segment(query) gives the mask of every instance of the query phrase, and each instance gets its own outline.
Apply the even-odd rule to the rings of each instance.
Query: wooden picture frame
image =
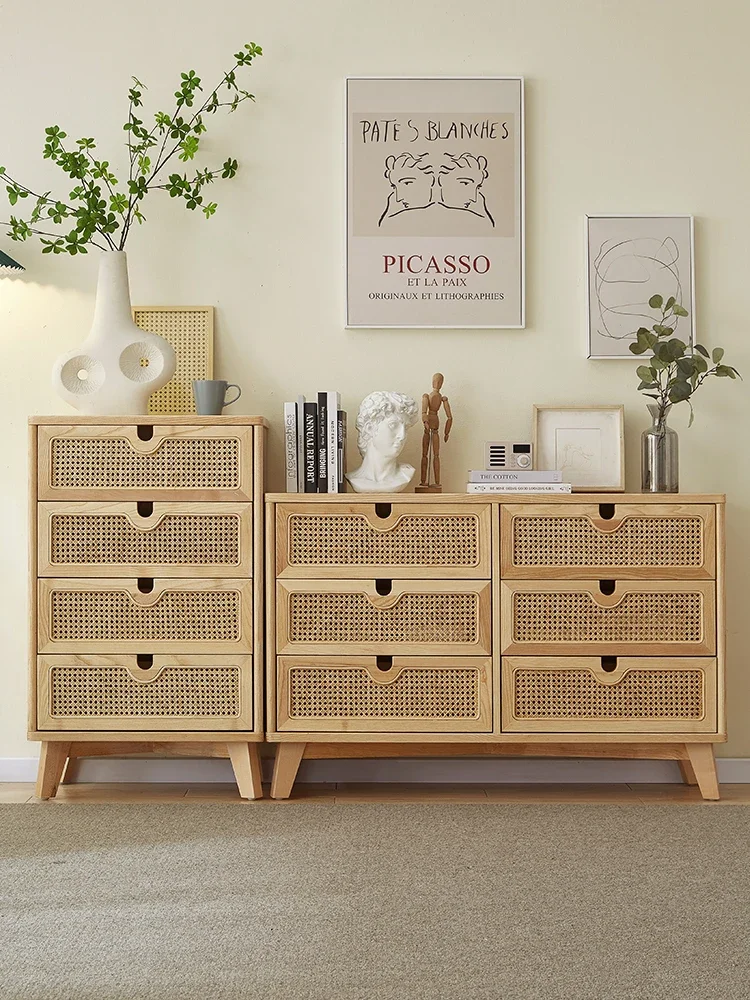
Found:
[[[566,406],[533,405],[533,449],[535,468],[545,470],[558,470],[563,472],[565,481],[572,484],[574,492],[625,492],[624,451],[624,405]]]

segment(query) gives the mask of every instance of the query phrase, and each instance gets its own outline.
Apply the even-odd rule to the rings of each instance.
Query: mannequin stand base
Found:
[[[443,488],[441,485],[433,484],[431,485],[419,485],[415,487],[415,493],[419,493],[436,494],[442,493]]]

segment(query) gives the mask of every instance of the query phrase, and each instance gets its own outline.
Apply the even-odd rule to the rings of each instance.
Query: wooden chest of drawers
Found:
[[[147,416],[31,419],[31,526],[36,528],[31,557],[32,601],[30,737],[42,741],[38,795],[54,794],[67,760],[92,755],[154,752],[231,757],[242,795],[255,798],[261,793],[257,743],[263,739],[262,667],[263,535],[263,468],[265,421],[260,417]]]
[[[273,795],[288,796],[302,756],[371,756],[377,743],[383,753],[468,753],[662,757],[679,760],[687,781],[697,779],[706,798],[717,795],[712,743],[724,741],[723,496],[567,495],[552,498],[394,495],[267,496],[267,739],[279,742]]]

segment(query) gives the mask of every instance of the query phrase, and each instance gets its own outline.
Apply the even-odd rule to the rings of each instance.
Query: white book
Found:
[[[562,483],[562,472],[555,470],[544,471],[540,470],[470,470],[469,475],[469,483],[537,483],[541,482],[554,483]]]
[[[295,402],[284,402],[284,430],[285,460],[286,492],[293,493],[298,492],[297,437],[297,427],[296,406]]]
[[[502,494],[525,493],[548,493],[565,494],[572,493],[572,484],[563,483],[467,483],[466,490],[468,494]]]
[[[327,391],[326,424],[326,465],[327,493],[338,493],[338,411],[341,407],[340,393],[335,391]]]
[[[305,419],[304,415],[305,395],[299,395],[297,399],[296,408],[296,423],[297,439],[296,443],[297,459],[297,492],[305,493]]]

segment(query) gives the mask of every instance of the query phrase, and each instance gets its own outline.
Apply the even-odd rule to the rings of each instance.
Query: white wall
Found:
[[[208,222],[156,194],[145,207],[150,223],[129,244],[134,301],[145,304],[214,303],[218,311],[217,373],[244,385],[238,412],[262,413],[272,419],[270,489],[282,488],[280,409],[285,398],[337,384],[351,413],[367,391],[391,387],[416,395],[428,388],[432,371],[442,370],[457,422],[444,462],[447,487],[460,490],[467,468],[477,466],[485,437],[527,437],[532,403],[626,403],[628,488],[638,489],[638,437],[647,420],[629,362],[587,362],[584,343],[583,217],[585,213],[693,213],[695,217],[699,339],[726,347],[728,361],[749,374],[747,276],[750,271],[750,142],[744,102],[750,89],[750,5],[742,0],[480,0],[466,6],[447,0],[276,0],[269,2],[170,0],[107,5],[98,0],[8,0],[0,6],[0,82],[1,162],[34,188],[58,187],[57,170],[41,157],[44,127],[57,122],[73,137],[94,135],[112,163],[121,166],[127,87],[133,73],[149,85],[149,107],[167,107],[179,71],[190,68],[212,81],[241,43],[254,39],[266,52],[249,74],[258,102],[212,124],[207,143],[219,161],[230,151],[243,165],[237,178],[214,188],[220,212]],[[525,75],[527,106],[527,329],[523,331],[346,331],[343,327],[343,78],[347,75]],[[0,280],[0,411],[5,442],[0,452],[2,546],[0,550],[0,757],[26,757],[35,751],[26,741],[26,417],[67,410],[47,385],[54,356],[80,342],[91,320],[96,259],[41,256],[36,247],[15,245],[0,237],[0,246],[18,255],[28,270],[22,280]],[[743,662],[750,640],[746,571],[750,549],[749,487],[745,437],[750,409],[746,384],[714,382],[701,393],[695,426],[687,431],[685,412],[674,417],[681,434],[683,490],[728,493],[729,731],[728,756],[750,756],[750,677]],[[419,436],[414,432],[407,451],[416,459]]]

